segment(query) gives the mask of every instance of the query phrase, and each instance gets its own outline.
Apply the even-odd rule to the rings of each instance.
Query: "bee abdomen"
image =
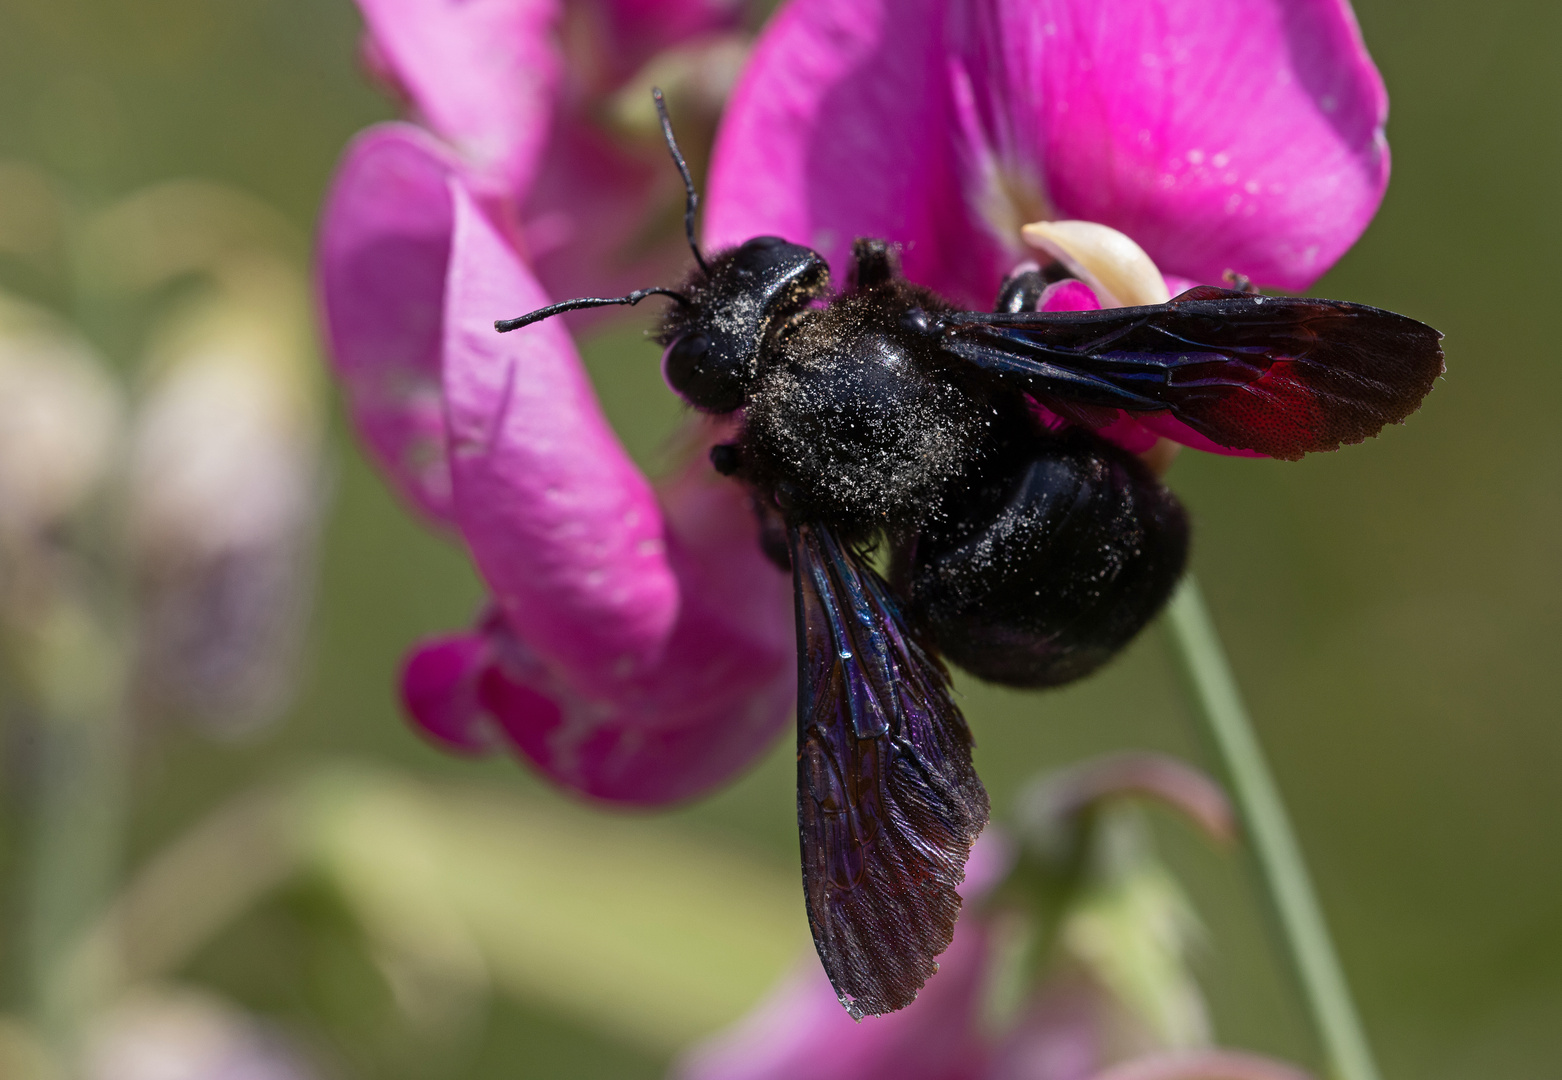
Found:
[[[1059,686],[1092,672],[1124,647],[1163,606],[1185,566],[1189,526],[1179,501],[1134,457],[1082,431],[1062,437],[1041,436],[1027,453],[1007,454],[988,468],[987,482],[973,485],[946,517],[920,536],[908,564],[900,568],[913,610],[951,661],[987,681],[1022,687]]]

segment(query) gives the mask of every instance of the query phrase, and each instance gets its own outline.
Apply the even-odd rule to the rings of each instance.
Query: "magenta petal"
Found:
[[[1039,174],[1045,195],[1059,217],[1096,221],[1116,227],[1137,240],[1164,270],[1214,282],[1229,268],[1274,288],[1305,289],[1354,242],[1375,212],[1387,183],[1386,95],[1346,0],[1129,0],[1104,6],[1097,0],[971,0],[951,34],[958,68],[970,81],[988,145],[975,151],[1018,164],[1018,174]]]
[[[609,137],[584,118],[563,117],[551,136],[546,151],[518,213],[529,262],[550,296],[617,295],[654,283],[671,283],[686,273],[688,253],[680,235],[675,244],[646,245],[645,223],[682,200],[682,187],[664,152],[652,157]]]
[[[1047,312],[1084,311],[1098,310],[1102,307],[1099,299],[1089,285],[1077,279],[1069,278],[1050,284],[1040,297],[1036,310]]]
[[[409,655],[403,666],[401,689],[403,702],[419,730],[444,748],[461,753],[482,753],[493,749],[494,739],[484,715],[485,707],[480,697],[480,685],[492,659],[486,638],[476,634],[461,634],[421,642]]]
[[[790,720],[795,672],[776,673],[767,687],[706,687],[713,692],[701,697],[680,697],[676,678],[661,680],[653,689],[661,693],[629,695],[625,700],[578,698],[556,687],[544,691],[494,668],[484,676],[482,700],[516,750],[556,784],[599,800],[630,805],[657,806],[698,797],[731,780],[765,753]]]
[[[501,626],[493,636],[500,669],[496,680],[485,685],[485,701],[516,748],[555,782],[599,799],[639,804],[658,804],[699,796],[748,767],[791,724],[796,675],[789,578],[759,555],[756,526],[742,489],[714,475],[701,460],[666,491],[669,556],[680,583],[682,604],[660,664],[605,687],[583,692],[559,668],[549,669]],[[516,639],[524,633],[518,620],[511,620]]]
[[[459,149],[487,193],[517,190],[525,186],[547,135],[555,87],[562,67],[552,37],[558,14],[558,0],[358,0],[373,41],[372,54],[433,129]]]
[[[821,967],[812,957],[742,1021],[691,1051],[671,1072],[679,1080],[975,1080],[982,1075],[986,1054],[977,1017],[989,964],[990,945],[980,922],[961,920],[949,949],[939,957],[939,969],[912,1004],[896,1013],[853,1021],[840,1005]]]
[[[781,9],[761,38],[730,101],[713,151],[706,222],[707,241],[717,249],[759,234],[775,234],[820,250],[841,280],[853,238],[875,236],[902,244],[906,275],[957,300],[987,307],[1013,254],[999,256],[992,242],[970,224],[954,162],[942,35],[946,0],[796,0]]]
[[[530,311],[549,302],[536,280],[462,186],[453,182],[454,228],[446,297],[443,374],[457,518],[477,564],[518,637],[539,657],[562,668],[581,689],[602,689],[658,664],[679,609],[678,586],[667,560],[662,518],[650,485],[626,455],[599,409],[592,389],[565,328],[557,321],[543,322],[509,334],[495,332],[494,320]]]
[[[1158,436],[1164,437],[1193,449],[1230,456],[1259,458],[1267,456],[1252,450],[1228,447],[1217,443],[1183,423],[1168,412],[1144,414],[1136,418],[1141,426]]]
[[[727,0],[599,0],[604,48],[608,61],[610,81],[616,82],[633,74],[658,52],[702,35],[735,28],[744,19],[744,4]]]
[[[990,824],[980,835],[971,850],[965,866],[965,877],[958,890],[965,904],[969,905],[980,901],[1007,878],[1018,857],[1018,847],[1014,840],[999,827]]]
[[[450,478],[446,455],[440,367],[445,279],[452,221],[447,182],[452,164],[439,144],[419,129],[403,124],[385,124],[368,129],[348,145],[326,198],[318,240],[317,283],[330,354],[345,391],[351,415],[367,450],[395,488],[418,509],[442,524],[452,523]]]

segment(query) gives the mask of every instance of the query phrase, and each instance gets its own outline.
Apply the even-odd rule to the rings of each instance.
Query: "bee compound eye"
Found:
[[[668,386],[696,408],[710,412],[730,412],[742,405],[744,390],[739,364],[720,350],[713,349],[711,340],[706,334],[695,331],[683,335],[670,344],[663,356],[663,375]]]
[[[695,380],[703,359],[709,354],[710,341],[703,333],[687,333],[672,342],[664,353],[663,362],[663,372],[665,380],[674,391],[683,394]]]

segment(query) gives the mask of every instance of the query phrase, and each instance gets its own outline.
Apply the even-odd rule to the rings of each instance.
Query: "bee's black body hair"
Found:
[[[854,1016],[896,1010],[912,1000],[952,937],[965,858],[988,817],[988,800],[971,764],[971,736],[951,694],[942,655],[987,681],[1029,687],[1061,685],[1091,672],[1115,655],[1164,605],[1186,565],[1189,526],[1180,504],[1143,462],[1094,432],[1122,415],[1167,415],[1214,443],[1285,459],[1362,440],[1413,412],[1443,369],[1437,331],[1397,314],[1335,301],[1257,296],[1243,279],[1238,290],[1197,287],[1165,304],[1108,311],[1039,312],[1047,286],[1068,274],[1058,264],[1021,266],[1004,284],[990,313],[961,310],[902,276],[893,245],[874,238],[856,240],[845,288],[832,295],[829,266],[815,250],[768,235],[709,256],[694,241],[697,196],[657,94],[666,140],[687,186],[686,229],[697,267],[680,287],[569,301],[496,325],[507,331],[576,307],[636,303],[653,294],[673,299],[657,330],[666,381],[693,409],[735,418],[736,437],[711,449],[712,468],[748,487],[765,555],[793,576],[798,640],[798,816],[806,903],[818,953],[843,1003]],[[868,552],[881,544],[888,577],[875,570]]]

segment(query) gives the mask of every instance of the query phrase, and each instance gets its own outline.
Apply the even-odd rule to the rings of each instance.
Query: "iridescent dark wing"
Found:
[[[884,580],[822,525],[790,527],[788,535],[794,577],[799,661],[798,815],[807,912],[820,959],[841,1001],[854,1018],[897,1010],[910,1003],[937,966],[933,959],[949,945],[961,903],[957,890],[971,846],[988,819],[988,799],[971,763],[972,741],[963,718],[951,699],[945,668],[909,628]]]
[[[1363,440],[1414,412],[1444,369],[1439,332],[1415,320],[1379,309],[1337,301],[1252,295],[1211,287],[1197,287],[1162,305],[1081,312],[944,313],[930,323],[946,351],[1034,394],[1091,407],[1139,412],[1165,410],[1219,444],[1289,459]]]

